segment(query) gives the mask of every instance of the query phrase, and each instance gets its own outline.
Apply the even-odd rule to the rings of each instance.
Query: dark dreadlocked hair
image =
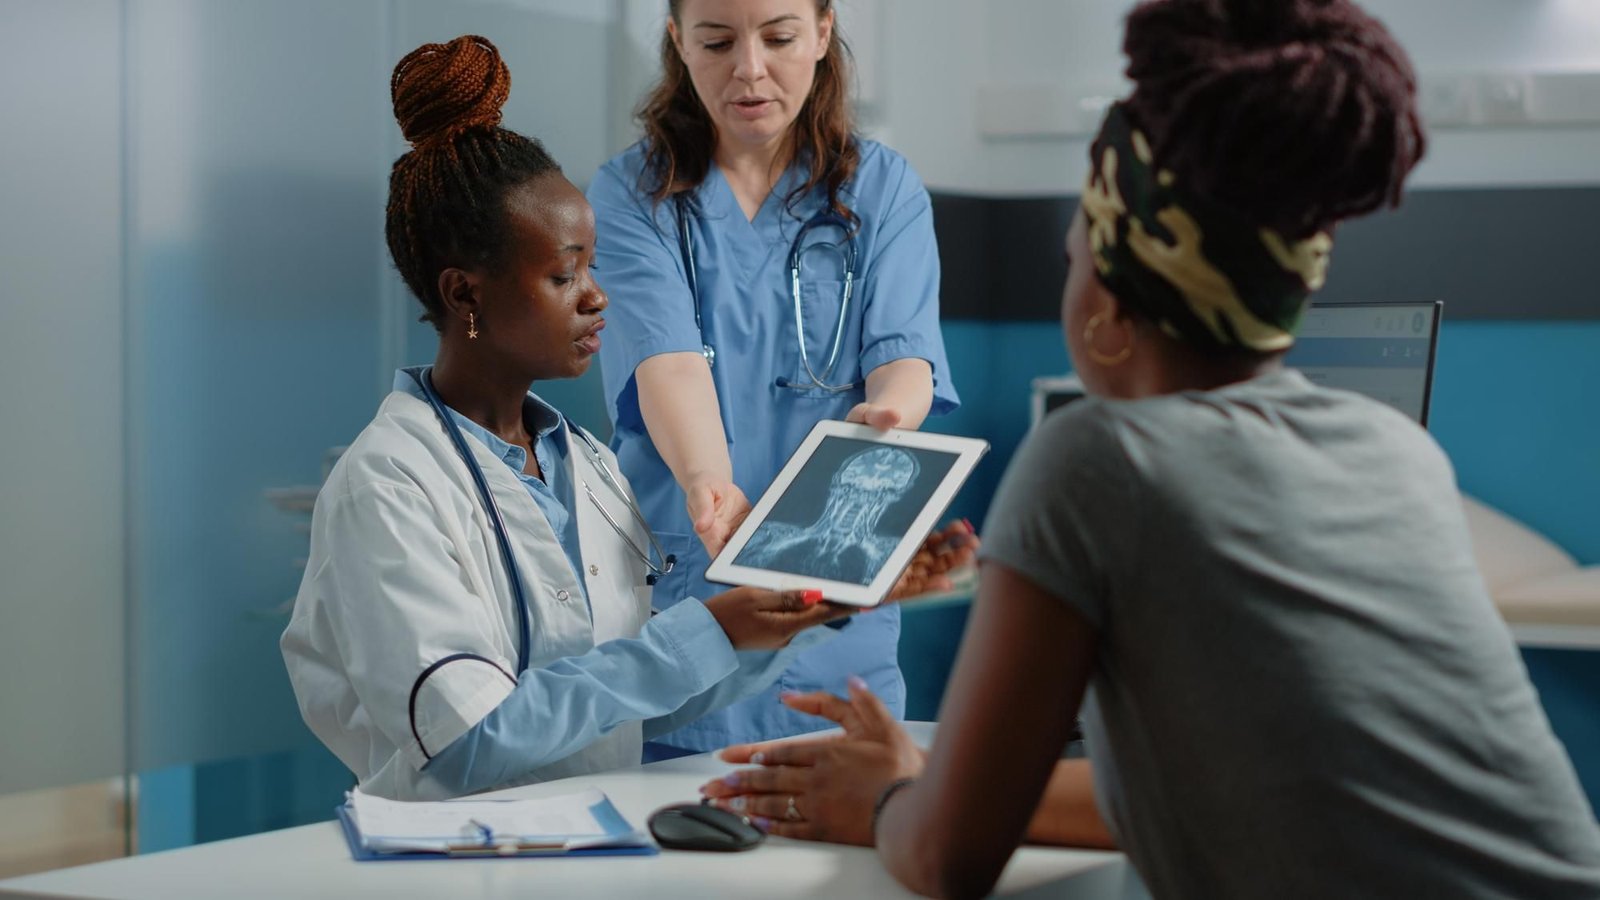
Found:
[[[1136,124],[1150,136],[1156,159],[1188,188],[1290,238],[1303,238],[1346,218],[1399,204],[1404,178],[1423,156],[1426,141],[1415,103],[1416,79],[1406,54],[1384,26],[1349,0],[1152,0],[1136,7],[1128,17],[1124,49],[1129,61],[1126,73],[1136,86],[1127,106]]]
[[[444,44],[425,44],[405,56],[396,66],[390,83],[395,115],[411,150],[397,159],[392,168],[386,218],[386,241],[397,269],[426,310],[421,319],[441,329],[444,307],[438,292],[439,272],[450,266],[500,266],[509,235],[505,198],[510,189],[561,168],[538,141],[500,127],[501,109],[510,94],[510,75],[495,46],[483,36],[465,35]]]

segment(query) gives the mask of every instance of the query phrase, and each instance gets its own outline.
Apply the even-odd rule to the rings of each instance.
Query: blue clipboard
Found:
[[[567,858],[616,856],[651,856],[660,854],[659,848],[654,843],[626,846],[570,849],[554,848],[525,848],[512,853],[503,853],[493,848],[455,850],[450,852],[420,851],[376,851],[364,846],[347,804],[342,804],[334,810],[354,861],[485,859]],[[612,815],[621,816],[612,809]]]

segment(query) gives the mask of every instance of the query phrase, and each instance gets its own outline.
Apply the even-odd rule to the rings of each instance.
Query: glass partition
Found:
[[[6,725],[0,744],[0,877],[121,855],[127,848],[125,668],[125,529],[121,155],[121,7],[115,0],[54,4],[0,0],[0,28],[8,47],[0,57],[0,162],[0,372],[7,435],[0,442],[0,513],[5,523],[0,559],[0,703]]]
[[[0,26],[10,46],[0,57],[0,79],[13,86],[0,94],[0,156],[8,173],[0,181],[0,286],[0,369],[7,434],[0,444],[0,505],[7,522],[0,552],[4,599],[0,606],[0,705],[8,725],[0,745],[0,795],[79,783],[121,773],[124,761],[123,639],[124,557],[123,329],[119,128],[120,11],[116,2],[35,5],[0,1]]]

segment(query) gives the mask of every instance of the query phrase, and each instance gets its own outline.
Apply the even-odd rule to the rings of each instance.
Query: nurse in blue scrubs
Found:
[[[587,192],[597,217],[596,274],[610,296],[609,330],[600,355],[617,456],[652,527],[679,565],[655,587],[658,607],[706,592],[705,567],[818,420],[845,418],[883,428],[918,428],[927,416],[952,412],[959,403],[947,367],[938,316],[939,264],[927,191],[903,157],[854,133],[848,104],[850,55],[837,28],[832,0],[672,0],[662,46],[662,77],[639,109],[644,139],[604,165]],[[903,715],[905,690],[896,657],[900,610],[892,607],[855,619],[838,639],[799,656],[774,688],[646,745],[647,760],[813,730],[816,723],[779,703],[780,691],[844,690],[847,677],[858,674],[897,716]],[[967,528],[956,524],[945,535],[960,543]]]

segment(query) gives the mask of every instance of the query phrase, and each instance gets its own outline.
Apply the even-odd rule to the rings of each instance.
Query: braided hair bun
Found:
[[[396,120],[413,149],[400,157],[392,167],[385,236],[396,267],[424,308],[422,319],[441,327],[445,310],[437,287],[440,270],[448,266],[497,265],[503,261],[511,234],[504,201],[509,190],[560,169],[539,141],[501,127],[502,109],[510,93],[510,74],[496,47],[484,37],[467,34],[443,44],[424,44],[402,58],[390,79]]]
[[[1128,18],[1124,48],[1135,89],[1126,106],[1152,140],[1156,158],[1190,188],[1292,238],[1327,229],[1340,220],[1399,203],[1404,178],[1424,154],[1426,141],[1415,104],[1416,78],[1406,54],[1385,27],[1350,0],[1150,0],[1135,8]]]
[[[510,73],[494,44],[479,35],[463,35],[443,44],[423,44],[398,62],[391,79],[391,95],[395,113],[405,139],[414,147],[448,141],[470,128],[493,128],[501,123],[501,112],[510,92]]]

